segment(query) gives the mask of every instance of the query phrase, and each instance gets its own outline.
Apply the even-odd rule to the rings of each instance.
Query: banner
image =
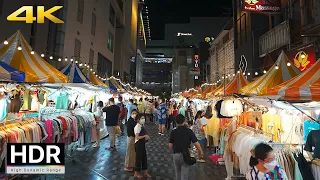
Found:
[[[306,70],[314,64],[316,60],[315,48],[313,44],[308,44],[310,45],[305,46],[292,50],[286,52],[286,53],[292,64],[293,64],[302,72]]]
[[[279,0],[243,0],[243,9],[244,11],[253,12],[270,13],[277,13],[281,11],[281,1]]]

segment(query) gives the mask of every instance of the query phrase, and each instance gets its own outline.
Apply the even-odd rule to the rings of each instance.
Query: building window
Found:
[[[3,0],[0,0],[0,16],[2,14],[3,4]]]
[[[83,23],[84,9],[84,0],[78,0],[78,6],[77,17],[77,21],[81,23],[82,24]]]
[[[75,39],[75,43],[74,54],[75,60],[80,61],[80,57],[81,47],[81,42],[77,39]]]
[[[115,11],[112,5],[110,4],[109,19],[109,21],[113,27],[115,24]]]
[[[97,71],[99,75],[106,78],[107,77],[111,77],[112,75],[112,62],[102,55],[103,54],[98,53],[98,58]]]
[[[113,34],[109,31],[108,32],[108,39],[107,43],[109,43],[107,45],[109,50],[112,52],[113,52],[114,44],[114,38]]]
[[[89,56],[89,66],[92,67],[93,67],[94,57],[94,50],[90,49]]]
[[[92,19],[91,30],[91,34],[95,36],[96,30],[96,16],[93,12],[92,14]]]

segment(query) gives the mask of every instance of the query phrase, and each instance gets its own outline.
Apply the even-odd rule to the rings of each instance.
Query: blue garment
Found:
[[[87,144],[91,143],[91,127],[87,127],[85,133],[85,144]]]
[[[0,115],[0,122],[4,120],[6,117],[8,113],[8,101],[6,97],[5,97],[1,99],[0,102],[0,110],[1,108]]]
[[[306,141],[309,133],[310,133],[310,131],[314,130],[318,130],[320,129],[320,125],[319,123],[310,121],[311,120],[306,120],[304,123],[304,141]]]
[[[131,114],[132,110],[136,109],[137,111],[137,106],[133,104],[129,103],[126,105],[126,107],[128,111],[127,116],[127,121],[131,116]]]
[[[159,105],[158,108],[158,118],[159,122],[161,120],[166,120],[168,113],[168,109],[166,104],[163,103]]]
[[[69,94],[65,93],[67,94],[61,93],[57,98],[56,105],[56,109],[63,109],[67,110],[68,109],[69,101]]]

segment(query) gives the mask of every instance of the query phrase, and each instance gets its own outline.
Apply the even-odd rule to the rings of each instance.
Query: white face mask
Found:
[[[265,168],[271,171],[272,170],[274,170],[275,166],[276,168],[277,162],[276,160],[271,161],[273,162],[266,163],[263,165]]]
[[[134,120],[136,118],[137,114],[132,114],[131,116]]]
[[[143,124],[145,124],[145,119],[140,119],[140,123]]]

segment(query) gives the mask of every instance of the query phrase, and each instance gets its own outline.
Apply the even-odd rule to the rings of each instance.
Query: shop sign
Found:
[[[309,44],[309,45],[293,50],[287,52],[287,55],[291,62],[302,72],[306,70],[314,64],[316,60],[315,48],[313,44]]]
[[[279,0],[243,0],[243,7],[244,11],[255,12],[259,12],[263,13],[264,12],[271,13],[280,12],[281,10],[281,1]]]
[[[175,35],[178,36],[193,36],[193,34],[191,33],[183,33],[179,32]]]
[[[199,66],[200,62],[199,55],[194,55],[194,71],[199,72],[200,72],[200,70]]]

